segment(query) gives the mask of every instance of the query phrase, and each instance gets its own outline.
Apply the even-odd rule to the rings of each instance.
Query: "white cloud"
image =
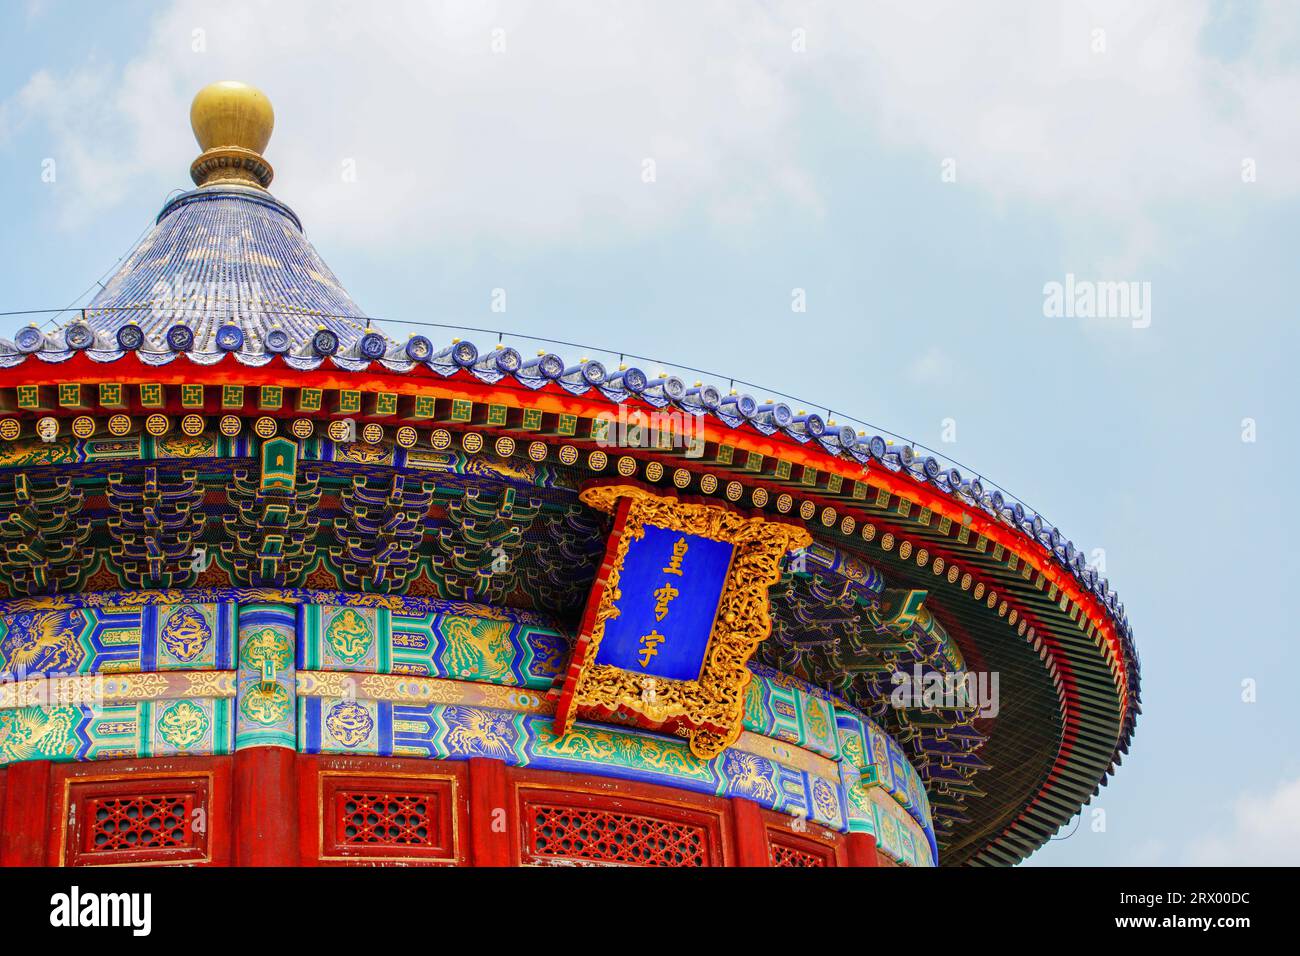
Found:
[[[75,204],[88,215],[119,198],[116,187],[150,174],[183,175],[196,151],[185,126],[190,96],[213,79],[240,78],[264,88],[275,104],[278,126],[267,156],[280,172],[275,190],[296,205],[316,230],[328,227],[363,239],[405,233],[525,239],[633,223],[643,228],[702,209],[721,222],[746,222],[758,204],[790,201],[816,212],[817,194],[793,158],[793,98],[782,74],[794,64],[776,25],[753,12],[739,15],[722,4],[701,4],[687,19],[658,15],[653,4],[629,4],[593,17],[589,4],[326,4],[294,0],[265,5],[224,4],[219,19],[210,4],[181,0],[155,21],[144,50],[111,81],[89,86],[80,70],[36,76],[9,106],[12,113],[48,125],[52,155],[67,157],[67,174],[76,177]],[[642,182],[645,159],[655,160],[657,182]],[[355,164],[356,183],[343,182],[344,161]],[[193,51],[194,30],[202,30],[205,52]],[[504,38],[505,52],[492,51],[497,37]]]
[[[1212,823],[1213,817],[1207,812],[1204,836],[1187,848],[1187,862],[1194,865],[1300,865],[1300,777],[1280,783],[1274,790],[1263,794],[1243,793],[1235,800],[1231,818],[1224,829]]]
[[[1240,202],[1246,188],[1266,197],[1300,193],[1300,128],[1289,119],[1300,96],[1300,69],[1286,54],[1300,30],[1300,13],[1279,1],[1257,6],[1249,43],[1226,59],[1206,47],[1218,26],[1208,2],[991,5],[962,3],[838,5],[629,2],[601,9],[582,3],[325,3],[291,0],[255,5],[178,0],[155,20],[142,52],[117,69],[51,68],[3,105],[10,123],[42,122],[81,216],[89,218],[146,176],[182,177],[195,150],[183,130],[190,95],[216,78],[246,78],[271,94],[280,124],[267,155],[281,172],[276,192],[293,202],[311,226],[368,241],[438,235],[508,242],[580,234],[596,239],[624,230],[649,231],[697,217],[738,232],[767,209],[817,217],[831,199],[801,155],[801,142],[820,138],[824,152],[841,140],[836,122],[859,124],[936,171],[942,157],[957,160],[958,188],[976,188],[1005,203],[1028,201],[1059,212],[1066,231],[1114,229],[1113,262],[1125,274],[1160,243],[1149,221],[1177,206]],[[1239,169],[1247,156],[1258,163],[1259,182],[1243,186]],[[656,160],[658,182],[640,179],[644,158]],[[342,183],[343,162],[355,160],[358,182]],[[807,52],[791,50],[794,30],[806,30]],[[205,30],[206,53],[192,50],[194,30]],[[493,30],[504,31],[505,52],[492,52]],[[1098,29],[1105,31],[1105,52],[1092,50]]]
[[[1300,71],[1275,50],[1279,36],[1295,36],[1300,22],[1294,10],[1275,3],[1260,8],[1254,45],[1231,64],[1210,54],[1212,4],[1094,2],[1016,6],[958,5],[931,19],[914,5],[896,5],[862,29],[854,38],[864,44],[885,92],[876,98],[882,125],[897,142],[918,144],[937,154],[964,158],[969,180],[1004,196],[1020,196],[1062,204],[1072,212],[1102,211],[1130,215],[1154,204],[1239,190],[1241,158],[1255,155],[1271,172],[1258,183],[1266,189],[1296,190],[1300,177],[1287,169],[1300,146],[1300,132],[1273,109],[1278,99],[1293,103],[1300,88]],[[1105,52],[1093,52],[1094,30],[1104,30]]]

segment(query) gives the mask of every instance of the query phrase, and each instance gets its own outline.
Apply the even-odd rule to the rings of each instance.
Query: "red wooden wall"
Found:
[[[642,783],[515,768],[485,758],[462,762],[304,755],[277,748],[255,748],[230,757],[130,760],[75,764],[19,763],[0,771],[0,865],[178,864],[183,865],[580,865],[617,864],[649,866],[874,866],[887,864],[868,835],[845,835],[768,810],[742,798],[722,798]]]

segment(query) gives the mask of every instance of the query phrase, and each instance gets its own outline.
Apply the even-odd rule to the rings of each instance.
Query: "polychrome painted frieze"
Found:
[[[567,660],[570,639],[553,627],[541,625],[534,620],[482,615],[467,606],[423,613],[397,613],[382,607],[333,607],[311,604],[300,607],[298,667],[302,669],[451,678],[547,690]]]
[[[116,705],[68,704],[0,709],[0,765],[29,760],[82,761],[158,756],[230,754],[233,749],[232,698],[188,698],[163,699]]]
[[[692,753],[686,740],[672,736],[580,722],[565,736],[555,734],[550,715],[459,704],[412,705],[360,698],[304,697],[299,698],[299,735],[307,752],[444,759],[492,758],[520,767],[577,772],[642,781],[726,796],[744,796],[768,808],[812,820],[842,832],[846,827],[843,804],[833,762],[819,768],[828,777],[735,747],[705,761]]]
[[[457,759],[488,757],[520,766],[623,778],[753,800],[763,806],[839,830],[875,834],[883,850],[900,861],[929,866],[936,859],[928,800],[918,775],[888,733],[825,691],[756,663],[744,698],[743,729],[731,747],[704,759],[679,735],[580,721],[565,735],[555,733],[552,688],[569,657],[570,637],[541,615],[473,604],[376,595],[252,588],[77,595],[72,598],[23,599],[0,604],[0,764],[43,759],[66,761],[190,754],[229,754],[242,747],[271,745],[318,753]]]
[[[25,609],[0,615],[0,679],[16,679],[31,676],[166,670],[229,669],[234,667],[233,628],[235,606],[232,602],[208,603],[195,601],[169,605],[107,605],[62,609]]]

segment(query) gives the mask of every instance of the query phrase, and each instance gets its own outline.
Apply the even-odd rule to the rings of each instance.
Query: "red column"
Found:
[[[50,830],[51,812],[51,762],[47,760],[14,763],[7,767],[3,814],[4,827],[0,830],[0,866],[42,866],[47,864],[46,845]]]
[[[736,864],[742,867],[769,867],[770,862],[766,829],[760,806],[747,798],[733,797],[731,800],[736,852]]]
[[[514,810],[509,801],[509,785],[504,762],[487,758],[470,758],[469,763],[469,802],[470,864],[477,867],[504,867],[512,865],[511,834],[515,825]]]
[[[879,865],[876,843],[874,836],[866,833],[849,833],[846,838],[847,862],[849,866],[860,867],[875,867]]]
[[[233,788],[233,864],[239,866],[294,866],[299,862],[298,817],[294,751],[279,747],[253,747],[237,752],[234,757]]]

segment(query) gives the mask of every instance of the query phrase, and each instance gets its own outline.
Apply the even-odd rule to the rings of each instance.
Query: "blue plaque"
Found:
[[[552,726],[557,737],[569,734],[578,718],[617,723],[688,736],[692,755],[709,761],[735,743],[743,729],[745,690],[750,676],[746,664],[771,630],[767,591],[781,579],[781,557],[813,540],[801,525],[735,512],[721,505],[684,501],[637,485],[610,481],[590,484],[579,493],[582,503],[615,517],[601,566],[593,583],[558,699]],[[725,639],[712,642],[715,624],[725,608]]]
[[[641,537],[631,542],[625,555],[619,581],[618,616],[607,620],[595,662],[658,678],[691,681],[699,679],[724,586],[728,577],[734,549],[733,544],[646,524]]]

